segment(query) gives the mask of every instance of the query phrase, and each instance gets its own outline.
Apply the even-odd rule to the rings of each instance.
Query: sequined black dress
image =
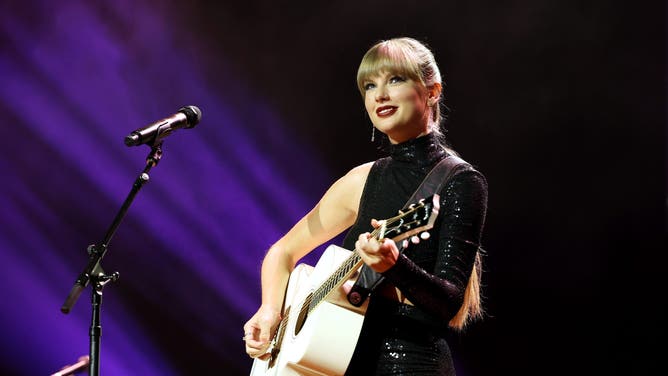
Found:
[[[487,184],[483,174],[469,167],[454,175],[440,193],[440,212],[429,239],[408,247],[400,256],[396,264],[383,274],[385,283],[397,286],[415,306],[390,301],[379,294],[372,293],[360,337],[346,375],[455,375],[450,349],[445,339],[448,321],[455,315],[462,302],[466,285],[474,263],[476,251],[480,243],[487,205]],[[447,156],[435,137],[431,134],[390,147],[390,156],[377,160],[370,172],[363,192],[357,220],[346,235],[342,246],[352,250],[359,234],[372,231],[370,220],[393,217],[404,205],[434,165]]]

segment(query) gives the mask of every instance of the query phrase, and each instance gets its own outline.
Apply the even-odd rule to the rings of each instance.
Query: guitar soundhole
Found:
[[[302,306],[299,312],[295,325],[294,334],[295,336],[299,334],[299,333],[303,327],[308,316],[309,307],[308,303],[312,301],[312,293],[306,297],[305,302]]]

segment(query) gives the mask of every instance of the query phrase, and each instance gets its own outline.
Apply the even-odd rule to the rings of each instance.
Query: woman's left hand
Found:
[[[382,273],[394,266],[399,256],[399,251],[397,246],[393,240],[389,239],[383,239],[379,241],[369,233],[365,233],[360,235],[355,245],[363,261],[376,272]],[[374,219],[372,223],[373,228],[378,228],[382,223]]]

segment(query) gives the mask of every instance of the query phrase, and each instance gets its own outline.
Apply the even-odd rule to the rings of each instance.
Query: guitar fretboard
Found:
[[[351,254],[341,265],[335,272],[331,274],[329,278],[314,291],[311,296],[311,300],[308,306],[309,313],[310,312],[336,288],[341,284],[346,281],[351,274],[361,266],[362,262],[361,256],[358,253],[356,249]]]
[[[329,276],[327,280],[320,285],[310,296],[310,303],[303,305],[308,307],[309,313],[335,289],[348,280],[353,273],[362,266],[363,262],[356,248],[347,259],[340,265],[338,269]],[[417,226],[428,217],[429,212],[424,211],[425,206],[424,202],[420,202],[419,206],[415,206],[410,209],[384,221],[382,225],[371,232],[371,236],[379,240],[383,239],[387,233],[400,234],[404,233]],[[426,212],[422,216],[418,215],[420,211]],[[406,218],[412,219],[406,222]]]

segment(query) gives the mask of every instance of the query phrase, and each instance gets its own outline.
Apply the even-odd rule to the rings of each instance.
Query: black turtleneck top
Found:
[[[395,265],[383,273],[384,282],[395,286],[422,312],[435,324],[444,327],[460,308],[481,240],[487,205],[487,184],[483,175],[468,164],[465,168],[457,170],[440,192],[440,210],[436,221],[430,232],[430,238],[408,246],[400,255]],[[355,242],[361,233],[372,231],[371,219],[383,219],[393,217],[406,203],[432,168],[448,154],[433,133],[389,147],[389,156],[376,161],[370,171],[364,188],[356,221],[345,237],[343,247],[353,250]],[[373,293],[369,304],[374,304]]]

